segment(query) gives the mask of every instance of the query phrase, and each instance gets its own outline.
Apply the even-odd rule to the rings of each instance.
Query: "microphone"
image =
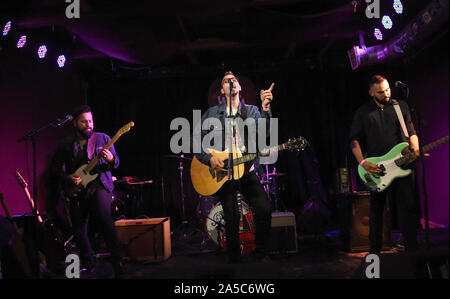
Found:
[[[408,85],[400,81],[397,81],[393,84],[398,88],[407,88],[408,86]]]
[[[58,118],[53,124],[55,127],[59,127],[68,122],[72,120],[73,118],[73,116],[71,115],[67,115],[62,119]]]

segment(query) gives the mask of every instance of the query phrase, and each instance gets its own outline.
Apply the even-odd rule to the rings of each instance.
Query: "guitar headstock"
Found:
[[[21,174],[18,170],[16,170],[15,175],[18,182],[22,187],[23,188],[27,188],[28,186],[28,184]]]
[[[299,138],[290,139],[285,143],[283,144],[285,149],[288,150],[295,150],[299,151],[305,149],[308,145],[308,141],[303,137],[297,137]]]
[[[134,122],[132,122],[134,121],[130,122],[124,126],[120,129],[119,128],[118,134],[121,135],[129,131],[130,131],[131,127],[135,126],[134,125]]]

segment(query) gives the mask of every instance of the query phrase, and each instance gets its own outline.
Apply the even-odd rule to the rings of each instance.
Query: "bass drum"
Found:
[[[219,245],[219,241],[222,248],[226,248],[226,239],[225,220],[224,216],[223,207],[219,201],[210,211],[206,220],[206,228],[208,236],[215,244]],[[241,200],[242,214],[242,220],[240,224],[240,230],[241,254],[247,254],[255,249],[254,238],[254,232],[253,214],[246,202]]]

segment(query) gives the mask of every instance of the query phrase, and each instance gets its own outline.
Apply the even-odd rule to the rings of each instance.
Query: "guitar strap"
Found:
[[[403,116],[401,112],[400,106],[398,101],[394,99],[392,99],[393,106],[397,115],[398,118],[403,131],[405,137],[408,139],[409,137],[408,131],[407,131]]]

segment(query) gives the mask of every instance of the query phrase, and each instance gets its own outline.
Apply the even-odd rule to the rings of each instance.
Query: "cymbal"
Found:
[[[181,156],[175,155],[166,155],[165,157],[173,158],[181,160],[192,160],[192,158],[186,157],[183,156],[185,155],[179,155]]]
[[[272,172],[273,173],[263,174],[261,175],[263,176],[282,176],[286,175],[286,173],[282,173]]]

